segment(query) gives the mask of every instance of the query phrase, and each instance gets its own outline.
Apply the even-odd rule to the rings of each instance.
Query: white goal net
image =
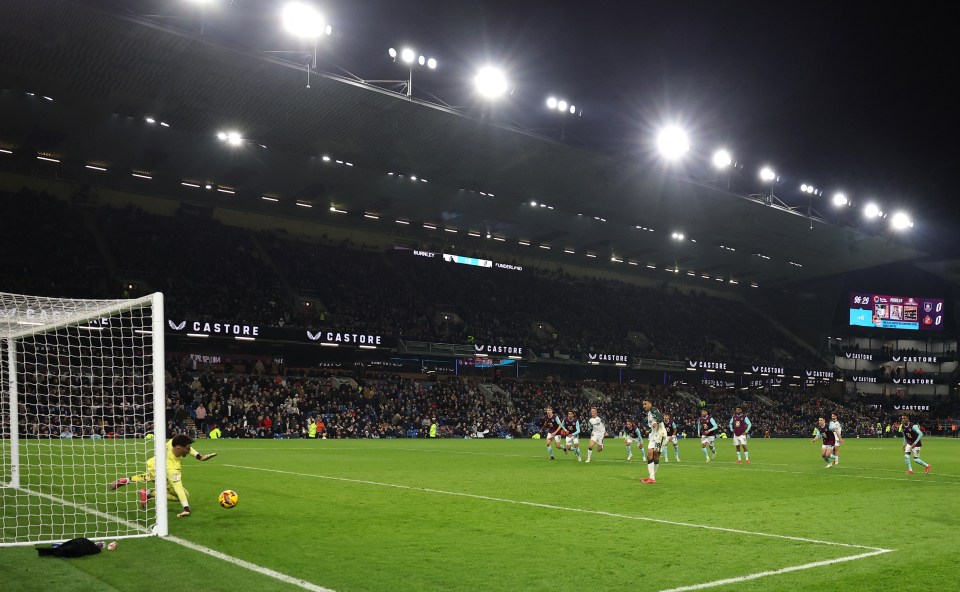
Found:
[[[165,487],[165,411],[163,325],[163,302],[161,293],[134,300],[86,300],[37,297],[0,292],[0,520],[0,546],[58,542],[77,537],[100,539],[167,534]],[[112,489],[112,481],[144,472],[146,461],[156,454],[156,482]],[[144,507],[137,488],[154,488],[161,493]]]

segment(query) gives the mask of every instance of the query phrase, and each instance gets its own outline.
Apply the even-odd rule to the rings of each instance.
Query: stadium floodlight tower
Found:
[[[405,81],[366,81],[369,82],[403,82],[405,90],[405,95],[408,99],[412,97],[412,75],[415,64],[432,70],[436,69],[438,64],[436,59],[432,57],[428,58],[423,55],[418,55],[416,51],[408,47],[404,47],[398,52],[394,47],[388,48],[388,55],[394,62],[399,61],[408,66],[408,79]]]
[[[132,300],[83,300],[0,293],[0,546],[61,542],[70,538],[112,539],[158,535],[167,535],[166,465],[163,296],[159,293]],[[108,485],[118,477],[142,473],[150,456],[155,456],[155,482],[144,485],[160,492],[145,511],[136,488],[110,491]]]
[[[507,91],[508,85],[506,77],[501,70],[491,66],[485,66],[479,70],[474,79],[475,88],[479,94],[488,99],[496,99],[500,97]]]
[[[657,146],[661,154],[668,160],[677,160],[689,151],[690,147],[688,136],[684,130],[674,125],[670,125],[662,129],[657,136]]]
[[[318,63],[317,59],[319,38],[324,34],[332,35],[332,27],[326,24],[322,15],[311,5],[301,2],[290,2],[284,6],[281,16],[285,30],[294,36],[310,40],[314,43],[312,63],[308,63],[306,67],[307,73],[307,83],[306,88],[310,88],[310,75],[311,69],[316,69]],[[289,52],[270,52],[274,53],[291,53]]]

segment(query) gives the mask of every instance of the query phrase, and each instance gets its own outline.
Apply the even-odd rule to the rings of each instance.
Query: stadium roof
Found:
[[[580,149],[496,122],[489,112],[469,115],[330,74],[313,76],[308,89],[303,68],[256,51],[220,46],[137,17],[108,14],[74,2],[36,0],[7,7],[0,29],[0,84],[9,91],[0,96],[0,142],[21,154],[51,153],[66,161],[99,163],[110,172],[127,171],[109,183],[144,192],[129,171],[147,171],[157,182],[148,189],[242,209],[261,210],[369,228],[371,224],[392,225],[396,219],[456,230],[458,246],[467,249],[491,232],[520,255],[528,249],[545,258],[597,256],[597,265],[614,257],[659,270],[672,267],[703,277],[769,286],[925,257],[924,253],[889,238],[807,218],[802,208],[790,211],[726,191],[715,183],[683,180],[658,167]],[[216,139],[216,132],[236,129],[246,140],[235,150]],[[228,198],[180,184],[184,181],[236,191]],[[273,206],[258,199],[265,194],[279,196],[281,203]],[[296,198],[317,207],[310,211],[291,206]],[[330,213],[331,204],[349,214]],[[364,212],[380,220],[363,219]]]

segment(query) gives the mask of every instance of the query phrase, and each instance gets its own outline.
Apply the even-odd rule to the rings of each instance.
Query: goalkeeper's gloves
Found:
[[[215,457],[219,454],[215,452],[216,453],[211,453],[204,455],[198,453],[196,456],[197,459],[201,461],[205,461]]]
[[[189,506],[184,506],[182,512],[177,514],[177,518],[187,517],[191,515],[191,512]]]

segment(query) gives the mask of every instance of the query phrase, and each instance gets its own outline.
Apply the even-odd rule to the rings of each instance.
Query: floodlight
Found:
[[[667,159],[674,159],[680,157],[689,150],[689,142],[686,133],[681,129],[675,126],[668,126],[661,131],[658,135],[657,144],[660,151]]]
[[[847,197],[842,193],[836,193],[833,197],[833,204],[838,207],[847,205],[849,203]]]
[[[724,149],[720,149],[715,152],[712,159],[713,164],[716,168],[723,169],[731,165],[732,163],[732,158],[729,152]]]
[[[418,63],[422,66],[425,65],[426,61],[425,57],[421,55],[418,59]]]
[[[299,2],[290,2],[284,8],[282,14],[282,20],[287,31],[296,36],[307,38],[318,38],[326,29],[323,17],[313,6]]]
[[[427,67],[430,69],[436,69],[437,65],[437,60],[434,58],[428,58],[427,61]]]
[[[325,34],[329,36],[332,35],[332,26],[327,24],[324,30]]]
[[[398,54],[397,53],[396,49],[392,47],[388,49],[388,56],[395,60],[396,59]]]
[[[891,222],[892,227],[897,230],[902,230],[912,226],[912,223],[909,217],[906,213],[901,211],[902,212],[896,212],[893,216]]]
[[[880,210],[878,206],[874,203],[868,203],[864,208],[864,215],[868,218],[872,218],[880,216]]]
[[[558,100],[554,97],[553,98],[552,96],[547,99],[546,103],[549,109],[556,109],[558,104]]]
[[[240,132],[232,131],[226,134],[226,140],[229,144],[233,146],[237,146],[242,143],[242,139],[239,133]]]
[[[559,100],[557,104],[557,109],[560,111],[566,111],[568,106],[567,102],[563,100]]]
[[[496,98],[505,93],[508,85],[504,74],[499,70],[490,66],[486,66],[479,70],[474,80],[477,91],[482,95],[488,98]]]
[[[571,115],[576,113],[576,109],[575,105],[570,105],[569,111]]]
[[[801,190],[802,192],[806,192],[808,191],[808,187],[806,184],[802,184],[801,186]]]
[[[768,167],[764,167],[760,172],[760,178],[765,181],[770,182],[774,181],[776,178],[776,174],[772,169]]]
[[[416,58],[415,52],[410,48],[403,48],[400,54],[402,61],[409,64],[412,64]]]

